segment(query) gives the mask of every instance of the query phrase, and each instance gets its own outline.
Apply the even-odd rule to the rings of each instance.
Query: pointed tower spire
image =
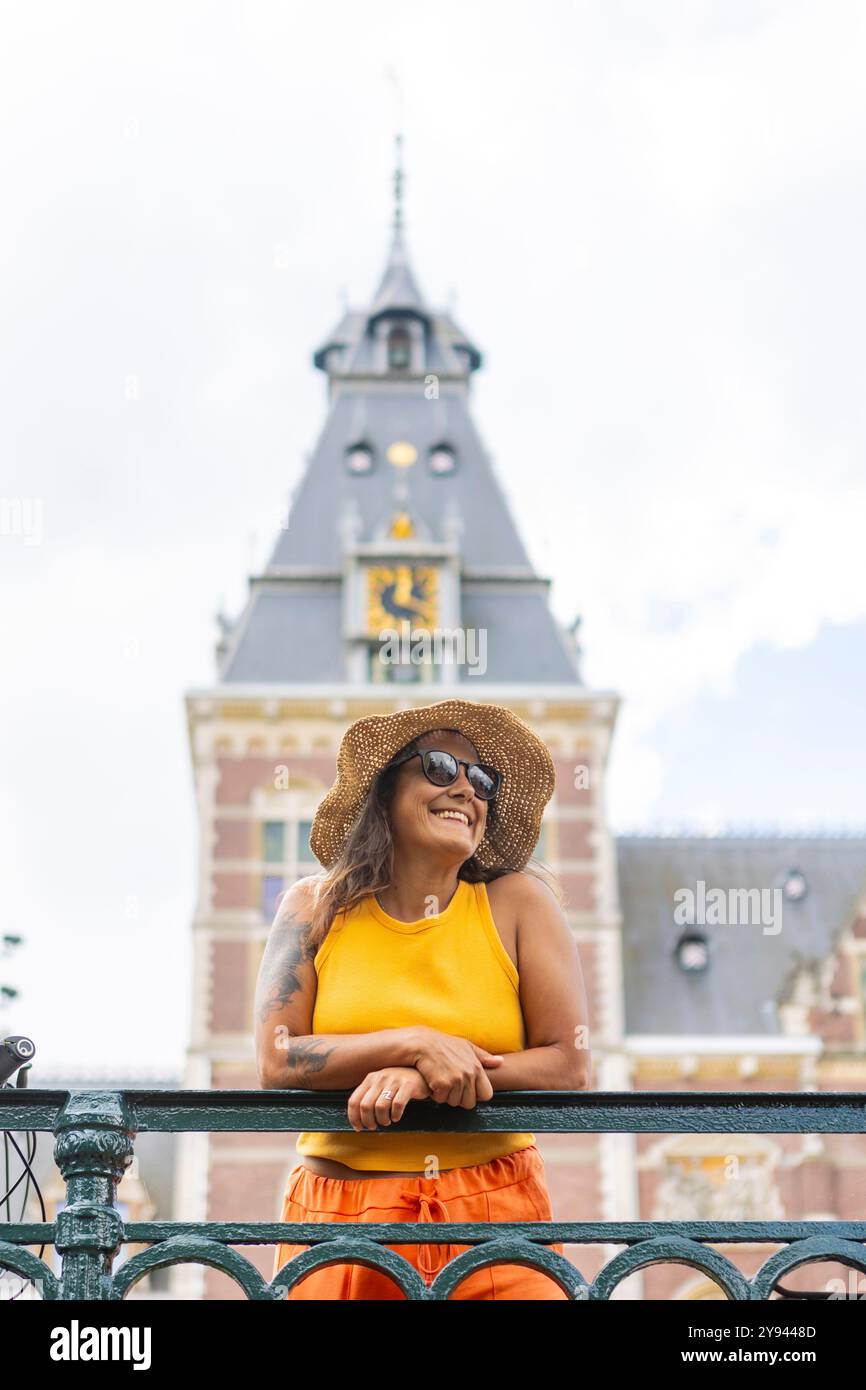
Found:
[[[390,247],[384,271],[372,300],[366,309],[352,310],[345,306],[343,317],[312,355],[315,366],[327,373],[332,388],[336,381],[368,375],[384,378],[393,369],[401,374],[408,370],[417,375],[433,374],[467,378],[481,366],[481,354],[455,322],[452,314],[430,307],[421,291],[410,266],[405,237],[405,176],[402,133],[395,135],[395,158],[391,180],[393,204]],[[399,345],[405,359],[400,363],[388,347],[393,334],[404,341]]]
[[[409,310],[424,316],[429,315],[425,303],[409,264],[404,235],[403,192],[405,177],[403,165],[403,137],[399,132],[395,137],[395,165],[393,178],[394,205],[392,242],[385,270],[372,304],[371,317],[393,310]]]
[[[393,178],[394,190],[394,219],[393,226],[395,233],[402,229],[402,188],[403,178],[402,155],[402,133],[397,133],[395,137],[395,169]]]

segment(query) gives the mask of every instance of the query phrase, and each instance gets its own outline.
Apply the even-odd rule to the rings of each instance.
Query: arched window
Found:
[[[405,370],[409,368],[411,359],[411,342],[409,334],[405,327],[398,324],[391,329],[388,336],[388,365],[390,370]]]

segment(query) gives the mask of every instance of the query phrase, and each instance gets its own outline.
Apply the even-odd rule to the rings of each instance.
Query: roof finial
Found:
[[[395,167],[393,179],[394,195],[394,216],[393,227],[395,232],[400,232],[402,228],[402,211],[403,181],[404,177],[402,161],[402,142],[403,138],[401,133],[397,133],[395,137]]]

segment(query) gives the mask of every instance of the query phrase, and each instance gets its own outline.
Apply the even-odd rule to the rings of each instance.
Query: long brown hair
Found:
[[[377,774],[339,856],[332,866],[312,876],[315,888],[314,904],[306,937],[309,947],[319,948],[337,914],[349,910],[370,895],[393,885],[394,846],[390,818],[390,810],[399,766],[391,762]],[[461,864],[457,874],[458,880],[486,883],[521,868],[546,882],[561,903],[562,892],[556,876],[541,860],[532,856],[526,864],[491,868],[482,867],[474,854]],[[496,826],[496,800],[488,803],[487,824]],[[395,758],[415,749],[423,735],[419,735],[396,754]]]

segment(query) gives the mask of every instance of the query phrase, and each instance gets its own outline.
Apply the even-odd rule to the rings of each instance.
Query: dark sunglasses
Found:
[[[493,767],[479,763],[469,763],[448,752],[439,750],[424,750],[406,754],[392,761],[390,766],[396,767],[413,758],[420,756],[425,777],[434,785],[442,787],[451,785],[458,779],[460,766],[467,768],[467,779],[480,800],[491,801],[496,795],[501,785],[501,774]]]

